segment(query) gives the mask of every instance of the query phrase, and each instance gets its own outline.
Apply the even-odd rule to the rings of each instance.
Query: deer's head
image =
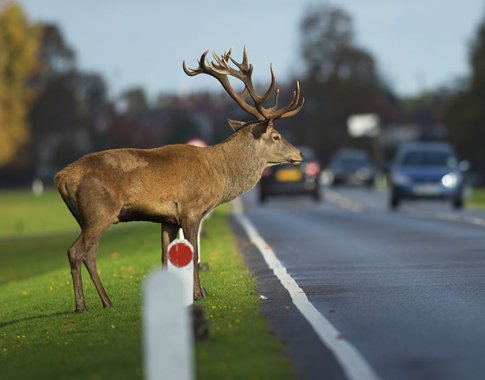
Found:
[[[275,90],[275,73],[270,65],[271,83],[263,95],[257,95],[252,82],[253,65],[248,63],[246,49],[244,49],[242,62],[235,61],[231,56],[231,49],[219,57],[216,53],[212,53],[215,61],[209,62],[206,57],[209,51],[204,52],[199,60],[199,67],[194,69],[187,68],[184,61],[183,68],[187,75],[194,76],[203,73],[213,76],[218,80],[226,91],[242,109],[254,117],[254,120],[247,122],[228,120],[230,127],[236,132],[244,128],[250,131],[257,144],[258,148],[268,165],[284,163],[300,163],[303,158],[301,152],[288,142],[274,127],[274,120],[294,116],[300,111],[304,103],[304,98],[300,98],[300,89],[298,81],[291,101],[286,107],[278,108],[279,90]],[[244,91],[240,94],[235,92],[228,78],[233,77],[244,83]],[[263,107],[270,98],[275,98],[272,107]],[[249,104],[246,100],[249,97],[254,105]],[[230,66],[231,61],[237,68]]]

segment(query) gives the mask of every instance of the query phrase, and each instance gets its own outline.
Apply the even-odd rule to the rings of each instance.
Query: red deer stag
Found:
[[[198,262],[197,242],[200,223],[203,217],[216,206],[232,200],[255,186],[267,166],[282,163],[299,163],[303,159],[301,152],[286,141],[273,125],[275,119],[291,117],[299,112],[303,105],[298,81],[291,101],[286,107],[278,108],[279,89],[275,91],[275,75],[271,67],[271,84],[262,96],[257,94],[252,83],[253,66],[249,64],[245,49],[241,63],[234,61],[230,50],[219,57],[213,52],[215,62],[206,59],[207,52],[201,55],[198,68],[190,69],[183,63],[185,73],[192,76],[204,73],[215,77],[238,105],[256,120],[247,122],[228,120],[229,124],[235,132],[222,143],[204,148],[186,145],[170,145],[152,149],[113,149],[85,155],[59,172],[55,177],[55,183],[60,194],[81,228],[81,232],[68,251],[75,296],[75,311],[82,312],[86,310],[81,277],[81,263],[85,265],[98,292],[104,307],[111,307],[112,303],[103,286],[96,270],[96,256],[101,235],[111,224],[140,220],[160,223],[162,228],[162,265],[166,265],[168,245],[175,237],[180,227],[195,249],[194,263]],[[194,268],[194,300],[205,296],[199,281],[198,271]],[[238,93],[232,88],[228,77],[238,78],[244,85],[243,93]],[[265,107],[264,103],[274,96],[274,104],[270,107]],[[247,102],[248,96],[252,101],[252,105]]]

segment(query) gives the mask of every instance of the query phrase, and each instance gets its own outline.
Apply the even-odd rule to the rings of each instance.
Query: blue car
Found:
[[[390,209],[396,209],[403,199],[445,199],[450,200],[453,207],[458,210],[464,206],[464,177],[463,173],[466,169],[467,163],[458,161],[452,147],[446,143],[411,143],[403,145],[398,151],[389,174],[390,186]]]

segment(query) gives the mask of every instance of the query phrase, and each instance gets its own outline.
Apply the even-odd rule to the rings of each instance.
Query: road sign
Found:
[[[379,134],[379,119],[378,115],[374,114],[360,114],[350,116],[347,121],[348,133],[353,137],[358,137],[369,136],[373,137]]]

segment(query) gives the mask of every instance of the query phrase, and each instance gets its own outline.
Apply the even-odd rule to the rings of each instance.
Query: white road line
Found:
[[[408,211],[406,213],[413,216],[424,218],[430,218],[450,222],[464,223],[478,226],[485,227],[485,219],[479,217],[448,213],[440,212],[430,212],[419,210],[414,210]]]
[[[450,222],[464,223],[478,226],[485,227],[485,218],[473,216],[432,211],[420,210],[406,210],[402,213],[415,217],[434,219]],[[366,205],[351,199],[333,190],[327,189],[326,192],[326,198],[332,203],[336,204],[338,207],[355,212],[362,212],[367,210]]]
[[[310,324],[322,342],[332,351],[343,370],[349,380],[375,380],[379,379],[376,373],[354,347],[347,341],[343,338],[341,333],[322,315],[318,311],[308,299],[305,293],[288,273],[286,269],[278,259],[272,249],[265,240],[261,237],[252,223],[244,216],[241,199],[238,199],[233,202],[233,212],[237,220],[245,231],[251,241],[259,250],[268,266],[279,280],[283,286],[289,293],[294,304]]]
[[[348,198],[342,195],[337,192],[327,189],[326,188],[325,194],[326,198],[331,202],[335,204],[341,208],[356,212],[362,212],[366,209],[364,205]]]

